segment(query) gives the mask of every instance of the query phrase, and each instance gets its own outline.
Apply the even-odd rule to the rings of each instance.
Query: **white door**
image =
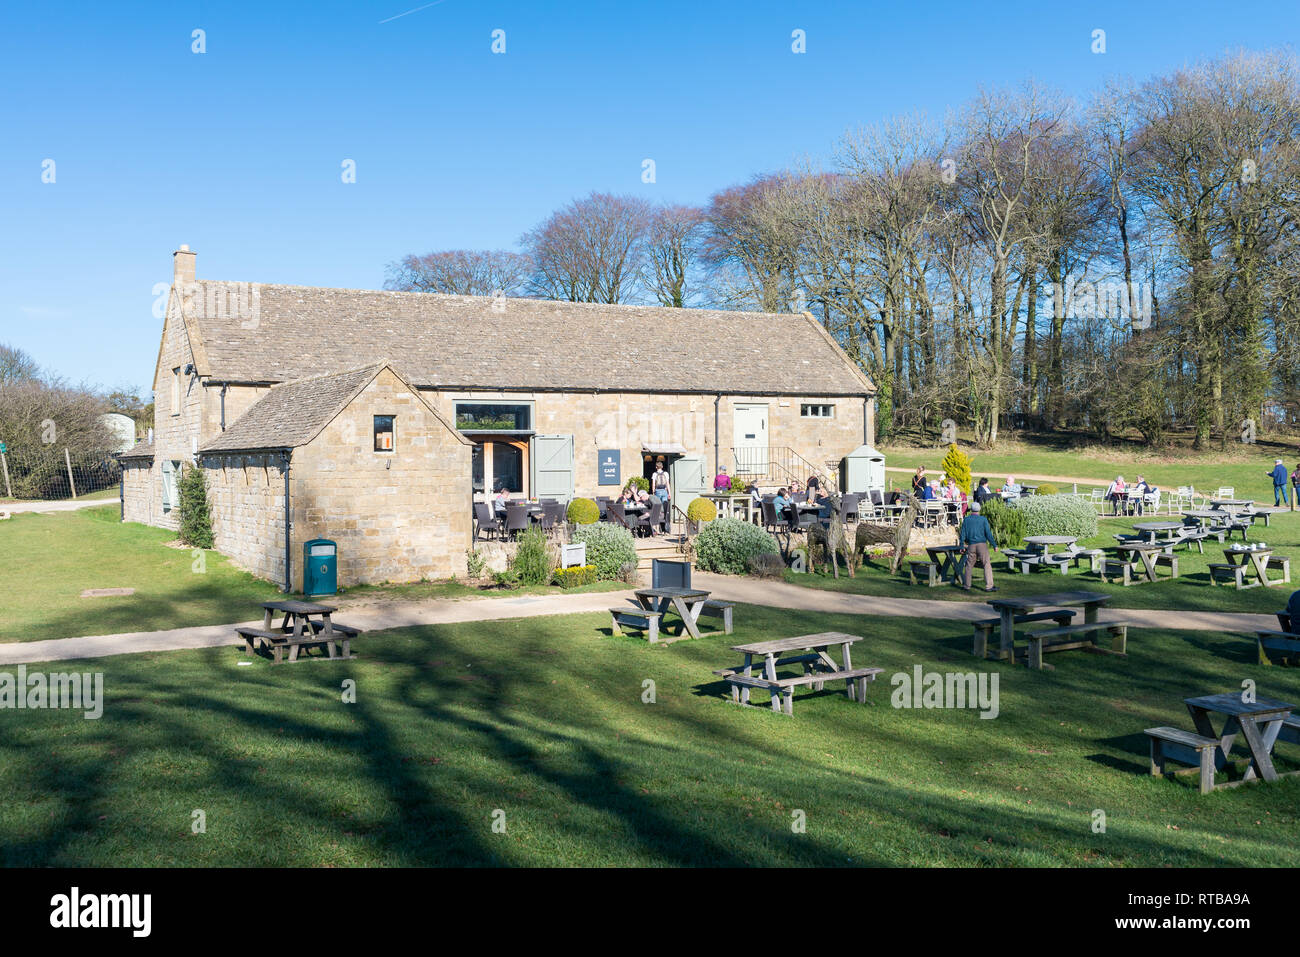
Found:
[[[748,404],[734,406],[733,419],[734,430],[733,441],[737,472],[764,475],[768,469],[768,406],[764,404]]]
[[[533,465],[533,476],[532,489],[534,496],[556,498],[562,501],[569,501],[574,495],[574,437],[570,435],[535,435],[533,443],[532,459]]]

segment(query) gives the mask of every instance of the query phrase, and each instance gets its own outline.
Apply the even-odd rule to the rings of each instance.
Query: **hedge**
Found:
[[[585,542],[587,562],[596,567],[599,580],[619,580],[621,566],[625,563],[638,564],[634,539],[628,529],[603,523],[580,525],[573,530],[572,542]]]
[[[755,525],[738,519],[725,517],[716,519],[704,526],[695,540],[696,561],[700,570],[729,574],[744,574],[749,571],[749,560],[759,554],[780,554],[778,544],[772,536]]]
[[[1025,517],[1025,535],[1058,535],[1088,538],[1096,535],[1098,530],[1097,514],[1090,502],[1071,496],[1052,495],[1044,496],[1040,494],[1014,500],[1011,509]]]

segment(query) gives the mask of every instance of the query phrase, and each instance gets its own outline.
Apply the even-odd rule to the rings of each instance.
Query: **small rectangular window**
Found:
[[[828,418],[833,416],[833,412],[834,406],[830,404],[801,404],[801,417],[824,418]]]
[[[181,379],[182,371],[181,367],[175,367],[173,371],[171,415],[179,415],[181,408]]]
[[[392,452],[395,447],[395,415],[375,415],[374,420],[374,450]]]

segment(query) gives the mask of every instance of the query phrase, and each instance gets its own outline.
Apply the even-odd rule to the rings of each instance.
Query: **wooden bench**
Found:
[[[1161,552],[1155,556],[1153,563],[1155,566],[1166,565],[1170,566],[1170,576],[1175,578],[1179,576],[1179,570],[1178,557],[1169,552]]]
[[[1125,587],[1138,583],[1133,577],[1136,570],[1136,564],[1131,561],[1121,559],[1105,557],[1101,562],[1099,573],[1101,580],[1108,583],[1115,579],[1120,580]]]
[[[973,622],[974,630],[974,640],[972,654],[982,658],[987,656],[988,641],[994,630],[1000,628],[1002,619],[998,618],[977,620]],[[1068,626],[1077,614],[1075,610],[1063,609],[1014,616],[1014,624],[1043,621],[1053,621],[1060,627]]]
[[[1277,740],[1284,741],[1295,744],[1300,744],[1300,717],[1293,713],[1284,719]]]
[[[1087,560],[1091,571],[1095,572],[1099,571],[1101,560],[1105,557],[1105,553],[1100,549],[1083,548],[1072,544],[1062,555],[1072,560],[1076,568],[1082,560]]]
[[[918,572],[924,576],[924,584],[931,587],[941,584],[939,564],[928,561],[910,561],[909,566],[909,582],[913,585],[917,584]]]
[[[646,632],[649,644],[657,643],[659,639],[661,612],[625,607],[610,608],[612,619],[612,632],[616,635],[624,634],[622,628],[626,627]]]
[[[1210,585],[1216,585],[1222,582],[1233,582],[1238,590],[1247,588],[1244,577],[1246,571],[1251,570],[1249,565],[1239,565],[1231,563],[1209,563]]]
[[[733,616],[734,602],[716,599],[709,599],[703,603],[700,613],[701,617],[706,616],[710,617],[721,618],[723,627],[723,633],[729,635],[733,632]]]
[[[289,652],[287,661],[298,662],[300,650],[305,647],[324,646],[330,659],[340,660],[355,658],[350,649],[350,639],[361,633],[359,629],[339,623],[332,623],[333,636],[326,636],[320,626],[314,627],[312,632],[296,636],[290,632],[275,631],[251,627],[239,627],[235,630],[245,640],[246,654],[250,656],[255,653],[254,643],[261,643],[263,647],[268,647],[273,655],[273,664],[283,663],[285,649]],[[335,642],[339,643],[341,654],[335,652]]]
[[[1262,665],[1272,665],[1276,659],[1287,664],[1300,663],[1300,635],[1279,631],[1261,630],[1256,632],[1257,638],[1258,662]]]
[[[1032,669],[1043,669],[1043,653],[1050,652],[1077,649],[1126,657],[1127,623],[1098,623],[1094,622],[1057,628],[1043,631],[1027,633],[1029,643],[1026,655],[1027,666]],[[1112,637],[1111,649],[1103,648],[1096,643],[1095,636],[1102,631],[1108,633]],[[1089,637],[1070,640],[1071,636],[1088,635]]]
[[[1266,569],[1280,568],[1283,574],[1283,577],[1280,583],[1290,583],[1291,580],[1288,556],[1269,555],[1267,559]]]
[[[1165,761],[1171,758],[1199,769],[1200,794],[1210,793],[1214,789],[1215,755],[1220,742],[1216,739],[1172,727],[1146,728],[1144,733],[1150,738],[1150,773],[1154,776],[1165,776]]]
[[[833,672],[823,671],[811,671],[801,676],[773,680],[758,676],[746,676],[729,669],[713,672],[723,676],[731,686],[733,701],[741,702],[741,688],[756,688],[768,691],[771,696],[771,709],[791,716],[794,687],[812,685],[819,691],[826,681],[845,680],[848,698],[865,704],[867,684],[884,670],[875,666]],[[785,659],[782,663],[788,663],[791,659]]]

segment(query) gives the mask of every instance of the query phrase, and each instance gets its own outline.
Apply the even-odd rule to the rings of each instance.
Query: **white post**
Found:
[[[67,472],[69,479],[72,497],[74,499],[77,497],[75,487],[68,448],[65,445],[65,463],[67,467]]]
[[[7,467],[7,461],[5,453],[0,453],[0,464],[3,468],[3,473],[6,490],[6,497],[13,498],[9,475]]]

